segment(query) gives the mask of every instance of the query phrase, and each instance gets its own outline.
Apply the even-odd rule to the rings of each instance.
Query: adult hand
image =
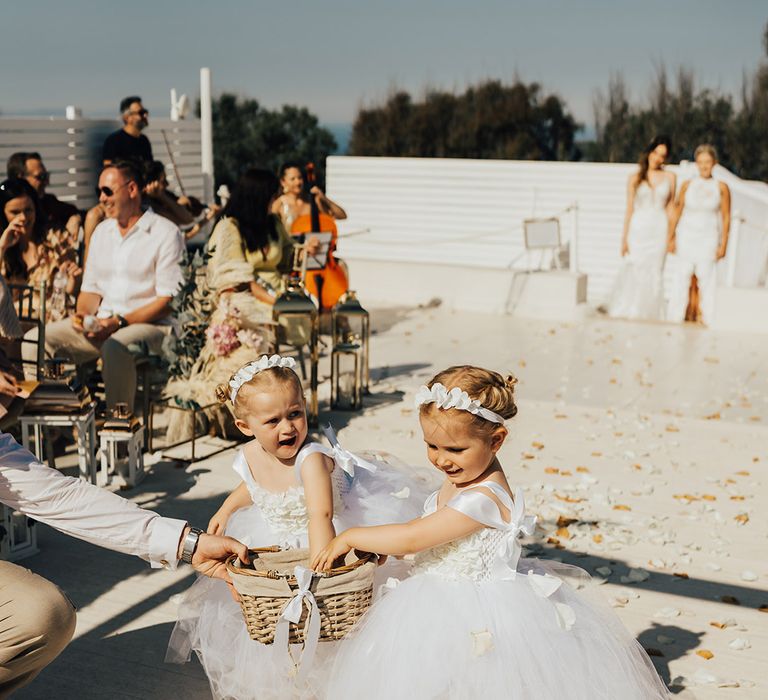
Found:
[[[15,377],[7,372],[0,372],[0,394],[11,396],[16,396],[19,392],[19,386]]]
[[[73,328],[77,331],[83,333],[84,331],[83,320],[84,322],[84,315],[79,313],[74,313],[70,318],[71,323]]]
[[[335,561],[346,554],[352,549],[352,545],[346,542],[344,537],[344,533],[336,537],[314,557],[311,564],[311,568],[316,571],[326,571],[331,569]]]
[[[629,248],[627,240],[622,240],[621,251],[621,256],[624,257],[629,254]]]
[[[22,214],[19,214],[11,220],[6,228],[0,236],[0,250],[4,251],[18,243],[19,239],[24,232],[25,228],[25,224],[22,220]]]
[[[250,563],[247,546],[233,538],[206,534],[201,534],[194,554],[192,558],[192,566],[200,573],[208,577],[221,579],[231,584],[231,580],[226,568],[226,560],[233,555],[237,555],[241,562],[246,565]]]
[[[321,245],[319,238],[316,236],[311,236],[306,240],[305,245],[305,253],[310,256],[314,256],[319,252]]]
[[[323,197],[324,195],[323,191],[316,185],[310,189],[310,193],[314,196],[319,197]]]
[[[675,254],[676,252],[676,239],[673,238],[668,241],[667,248],[667,252],[670,254]]]
[[[150,182],[144,187],[144,192],[147,196],[152,197],[157,197],[163,192],[165,188],[159,180],[154,181]]]
[[[718,250],[716,254],[715,260],[718,261],[726,257],[727,250],[726,248],[721,246]]]
[[[82,269],[73,261],[66,261],[61,264],[60,269],[62,271],[66,274],[69,279],[74,280],[78,279],[82,274]]]
[[[97,319],[98,327],[95,331],[84,332],[86,338],[94,342],[102,342],[119,329],[119,320],[114,316],[103,319]]]

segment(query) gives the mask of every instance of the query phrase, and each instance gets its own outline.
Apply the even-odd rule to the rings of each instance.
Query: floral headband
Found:
[[[442,410],[453,408],[466,411],[491,422],[502,424],[506,421],[501,415],[483,407],[478,400],[471,399],[467,393],[456,386],[450,390],[440,383],[436,383],[430,388],[425,385],[420,387],[415,398],[415,404],[418,409],[422,404],[435,403]]]
[[[234,405],[238,391],[246,383],[252,380],[255,375],[265,370],[277,367],[285,367],[293,370],[296,365],[295,359],[289,357],[283,357],[277,354],[271,356],[263,355],[259,360],[253,361],[240,368],[229,382],[231,393],[230,397],[233,405]]]

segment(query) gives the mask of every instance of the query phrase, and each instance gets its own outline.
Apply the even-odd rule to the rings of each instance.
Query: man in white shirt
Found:
[[[117,495],[79,479],[66,476],[42,464],[8,435],[0,432],[0,502],[72,536],[109,549],[138,556],[149,561],[153,568],[165,567],[175,569],[180,559],[192,564],[196,570],[208,576],[229,580],[224,561],[234,554],[247,564],[246,546],[231,538],[204,534],[181,520],[167,518],[141,508]],[[0,560],[0,698],[4,698],[30,681],[66,647],[74,631],[75,615],[71,603],[55,585],[28,570]]]
[[[120,401],[133,407],[136,388],[135,353],[160,353],[163,340],[170,330],[169,304],[181,282],[180,262],[184,249],[184,240],[177,226],[149,210],[144,212],[141,206],[142,178],[133,162],[117,162],[104,168],[99,179],[99,200],[104,207],[108,218],[95,229],[90,245],[75,315],[46,326],[46,349],[50,355],[68,358],[78,364],[102,357],[107,406],[111,408]]]

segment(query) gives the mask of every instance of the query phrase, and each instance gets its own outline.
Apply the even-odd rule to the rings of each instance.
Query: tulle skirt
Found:
[[[641,646],[632,638],[610,608],[585,589],[577,590],[589,577],[581,569],[527,559],[520,562],[520,575],[509,581],[446,580],[433,574],[416,574],[379,599],[351,634],[338,646],[328,679],[317,681],[325,689],[323,697],[335,700],[388,700],[392,698],[448,699],[591,700],[644,700],[669,697],[666,689]],[[538,596],[524,574],[529,570],[556,575],[567,580],[549,599]],[[575,616],[572,627],[566,630],[557,614],[554,602],[569,605]]]
[[[184,597],[179,607],[179,617],[171,637],[166,658],[167,662],[183,663],[189,660],[192,650],[196,653],[208,677],[214,697],[218,700],[277,700],[321,697],[335,643],[325,642],[319,644],[312,666],[299,682],[295,661],[301,657],[301,647],[292,648],[292,658],[285,648],[261,644],[251,639],[246,628],[239,603],[234,601],[224,581],[199,577]],[[421,516],[424,501],[430,490],[428,484],[387,463],[377,462],[379,469],[374,473],[358,469],[343,499],[344,504],[334,522],[337,534],[354,525],[376,525],[410,520]],[[226,533],[251,547],[278,545],[292,547],[308,547],[307,533],[303,530],[290,532],[271,526],[257,506],[250,506],[235,512],[227,524]],[[405,562],[390,558],[377,572],[374,592],[390,578],[403,579],[409,567]]]

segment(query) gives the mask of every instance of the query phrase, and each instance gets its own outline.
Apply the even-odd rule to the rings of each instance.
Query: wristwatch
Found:
[[[121,315],[115,315],[116,319],[118,320],[118,325],[119,323],[118,329],[126,328],[129,324],[128,320],[123,316]]]
[[[192,559],[197,547],[200,535],[205,533],[200,528],[191,527],[190,530],[185,537],[183,541],[182,548],[181,561],[191,565]]]

